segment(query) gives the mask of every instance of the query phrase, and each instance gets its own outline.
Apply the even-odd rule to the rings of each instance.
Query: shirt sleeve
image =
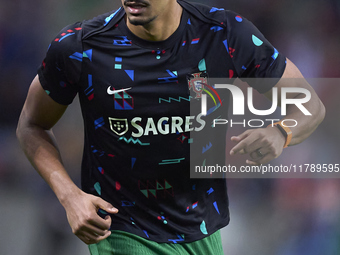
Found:
[[[41,85],[46,92],[53,100],[60,104],[67,105],[71,104],[78,92],[78,87],[77,85],[80,78],[82,61],[83,55],[81,39],[81,23],[75,23],[64,28],[52,42],[49,47],[44,60],[38,69],[38,74]]]
[[[247,19],[231,11],[226,11],[227,24],[227,39],[224,43],[231,58],[238,77],[260,92],[260,93],[264,93],[270,90],[279,80],[283,75],[286,65],[286,58],[274,48],[258,29]]]

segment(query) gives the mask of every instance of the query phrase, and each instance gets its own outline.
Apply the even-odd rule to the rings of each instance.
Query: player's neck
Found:
[[[128,19],[126,21],[128,27],[132,33],[141,38],[145,40],[154,41],[163,41],[170,37],[177,29],[179,27],[183,10],[181,6],[176,2],[171,6],[167,11],[160,15],[153,21],[148,24],[143,26],[139,25],[137,26],[130,23]]]

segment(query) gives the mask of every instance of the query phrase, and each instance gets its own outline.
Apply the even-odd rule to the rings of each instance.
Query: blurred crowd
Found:
[[[67,222],[64,210],[48,187],[25,158],[15,137],[15,130],[19,115],[29,86],[52,38],[66,25],[80,20],[87,19],[120,7],[120,0],[61,0],[57,1],[29,0],[0,0],[0,200],[0,240],[1,254],[31,255],[35,254],[64,255],[89,254],[86,246],[73,236]],[[231,224],[222,231],[225,255],[257,254],[266,255],[331,255],[340,254],[340,179],[232,179],[228,180],[230,197]],[[195,0],[198,2],[235,11],[252,21],[277,49],[293,61],[307,78],[311,78],[311,83],[326,106],[327,114],[325,121],[313,135],[302,144],[285,150],[282,156],[274,162],[278,164],[297,163],[321,163],[334,164],[339,163],[340,125],[339,110],[340,82],[340,0],[227,0]],[[79,177],[82,148],[83,130],[79,107],[76,102],[68,110],[54,130],[67,168],[74,181],[79,185]],[[244,159],[232,159],[227,157],[227,162],[235,164]],[[243,130],[233,129],[228,134],[227,143],[230,136]]]

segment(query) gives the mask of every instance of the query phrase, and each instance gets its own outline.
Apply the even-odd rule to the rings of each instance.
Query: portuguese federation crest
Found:
[[[116,134],[119,136],[121,136],[128,132],[128,124],[127,119],[123,119],[109,118],[110,126],[111,130]]]
[[[201,73],[196,73],[188,75],[187,77],[189,88],[190,91],[192,89],[196,94],[196,99],[202,97],[202,93],[204,89],[204,84],[207,84],[207,74],[204,72],[199,72]]]

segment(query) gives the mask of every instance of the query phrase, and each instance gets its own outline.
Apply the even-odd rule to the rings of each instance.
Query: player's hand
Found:
[[[111,225],[111,218],[108,214],[104,219],[100,217],[97,213],[99,209],[103,209],[105,211],[109,213],[114,214],[119,211],[109,203],[103,200],[102,198],[85,193],[80,190],[79,194],[73,195],[69,198],[63,204],[67,214],[67,218],[70,225],[73,233],[87,245],[97,243],[107,238],[111,233],[109,229]]]
[[[246,163],[250,165],[258,165],[265,164],[281,155],[285,142],[285,138],[278,128],[269,126],[271,127],[248,130],[238,136],[231,137],[231,141],[238,143],[230,150],[230,155],[241,154],[248,154],[250,157],[250,159],[246,160]]]

